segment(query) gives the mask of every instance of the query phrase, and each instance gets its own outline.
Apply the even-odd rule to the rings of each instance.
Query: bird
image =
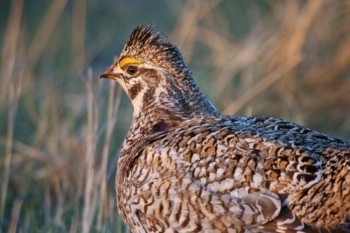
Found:
[[[129,229],[134,233],[163,232],[208,232],[265,233],[276,232],[285,233],[350,232],[350,143],[283,119],[265,116],[241,116],[221,114],[200,90],[178,47],[163,34],[156,31],[154,25],[140,25],[133,30],[120,55],[113,64],[105,69],[100,77],[118,82],[125,91],[133,106],[132,122],[123,144],[118,158],[115,184],[116,188],[118,211]]]

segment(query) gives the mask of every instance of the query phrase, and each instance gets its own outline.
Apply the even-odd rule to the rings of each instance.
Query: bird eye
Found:
[[[130,75],[134,75],[137,71],[137,67],[133,65],[129,65],[127,68],[126,72]]]

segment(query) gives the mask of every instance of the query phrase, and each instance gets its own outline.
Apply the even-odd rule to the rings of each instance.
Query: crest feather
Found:
[[[151,44],[155,44],[159,39],[160,41],[161,37],[159,33],[154,33],[154,28],[151,26],[147,26],[141,25],[134,29],[133,31],[129,38],[129,39],[126,46],[127,48],[135,46],[137,44],[144,44],[148,43]]]
[[[179,68],[183,69],[185,65],[183,59],[182,55],[178,48],[170,42],[165,36],[158,32],[154,32],[154,27],[149,25],[147,26],[141,25],[134,29],[129,38],[126,44],[122,53],[122,57],[127,56],[132,57],[141,61],[144,62],[152,63],[157,66]]]

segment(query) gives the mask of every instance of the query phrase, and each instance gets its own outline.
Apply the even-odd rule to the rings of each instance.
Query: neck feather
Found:
[[[200,91],[197,85],[191,77],[191,73],[188,71],[181,74],[175,74],[179,78],[175,79],[172,77],[164,77],[164,82],[158,83],[157,87],[145,90],[142,96],[142,105],[139,106],[139,109],[134,109],[133,122],[131,133],[135,134],[136,133],[144,135],[159,131],[165,131],[172,127],[174,127],[185,120],[200,116],[217,116],[219,114],[215,108]]]

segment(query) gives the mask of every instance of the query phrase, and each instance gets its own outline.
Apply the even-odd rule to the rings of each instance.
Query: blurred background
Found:
[[[126,96],[117,85],[109,81],[99,79],[99,75],[121,51],[132,30],[139,24],[153,24],[180,48],[199,85],[203,91],[221,111],[228,114],[249,115],[268,115],[287,119],[345,140],[350,140],[350,1],[334,0],[292,1],[214,0],[210,1],[190,0],[173,1],[53,0],[40,1],[32,0],[1,0],[0,5],[0,43],[1,47],[0,76],[0,232],[127,232],[116,210],[114,184],[115,166],[121,144],[131,122],[132,108]]]

